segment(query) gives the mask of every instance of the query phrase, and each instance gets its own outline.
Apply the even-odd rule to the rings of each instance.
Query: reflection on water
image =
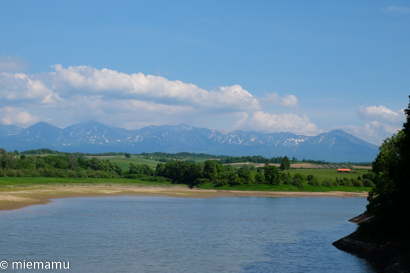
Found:
[[[282,198],[236,197],[203,199],[152,197],[125,197],[82,198],[60,199],[46,205],[38,205],[25,208],[26,212],[8,211],[0,212],[0,260],[13,261],[50,261],[57,260],[70,262],[70,272],[274,272],[377,272],[368,262],[355,256],[336,249],[331,243],[355,230],[356,226],[347,220],[363,212],[367,202],[365,198]]]

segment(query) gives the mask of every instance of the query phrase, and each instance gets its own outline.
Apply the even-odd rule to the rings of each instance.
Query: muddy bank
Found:
[[[80,197],[109,196],[129,195],[148,196],[160,196],[173,197],[196,198],[231,197],[240,196],[263,197],[363,197],[368,196],[366,192],[362,193],[346,192],[279,192],[257,191],[237,191],[219,190],[191,189],[187,186],[179,185],[165,186],[161,187],[155,186],[140,186],[118,185],[107,186],[101,185],[65,185],[56,185],[52,186],[15,187],[0,190],[0,210],[16,209],[36,204],[43,204],[51,201],[49,199]]]

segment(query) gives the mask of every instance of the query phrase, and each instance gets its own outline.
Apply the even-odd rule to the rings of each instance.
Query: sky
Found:
[[[96,1],[92,0],[48,1],[0,1],[0,124],[28,127],[40,121],[62,128],[82,122],[93,120],[114,127],[137,129],[150,125],[173,125],[184,123],[192,126],[226,131],[239,130],[267,133],[288,132],[304,135],[315,135],[337,129],[341,129],[373,144],[380,145],[384,139],[397,132],[405,120],[403,109],[408,107],[410,91],[410,1],[331,1],[220,1]]]

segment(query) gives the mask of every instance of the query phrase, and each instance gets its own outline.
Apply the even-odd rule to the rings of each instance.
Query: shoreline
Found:
[[[188,198],[199,198],[232,197],[244,196],[253,197],[345,197],[349,198],[356,197],[367,197],[368,192],[344,192],[340,191],[328,192],[311,192],[269,191],[247,191],[200,189],[190,189],[189,187],[180,185],[164,187],[158,186],[141,186],[119,185],[113,185],[109,186],[101,185],[39,185],[35,186],[4,188],[0,190],[0,210],[5,210],[18,209],[32,205],[43,204],[49,203],[53,199],[66,198],[87,197],[119,196],[124,195],[169,197]]]

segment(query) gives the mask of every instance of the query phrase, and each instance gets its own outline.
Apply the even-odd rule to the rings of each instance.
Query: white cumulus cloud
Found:
[[[101,94],[109,97],[116,96],[114,97],[122,96],[129,99],[148,100],[171,104],[194,105],[198,107],[240,109],[258,109],[259,105],[256,99],[247,91],[238,85],[222,87],[217,91],[208,91],[200,88],[196,85],[179,81],[171,81],[161,76],[147,75],[140,73],[127,74],[104,68],[100,70],[89,66],[72,66],[64,69],[61,65],[54,65],[56,72],[51,74],[56,85],[59,86],[64,85],[69,87],[69,91],[86,93]]]
[[[358,137],[373,144],[380,145],[384,139],[391,136],[401,129],[405,120],[404,110],[399,110],[395,111],[388,108],[384,106],[380,105],[381,106],[366,106],[368,107],[359,106],[358,112],[358,116],[367,122],[365,124],[360,126],[356,125],[352,125],[337,127],[340,129],[342,129],[349,133],[353,134]]]
[[[289,95],[282,97],[281,97],[275,92],[274,92],[270,94],[266,94],[265,97],[260,98],[260,101],[263,103],[271,104],[275,105],[279,105],[287,107],[294,107],[298,106],[298,99],[293,95]]]
[[[121,127],[129,129],[137,129],[147,125],[158,125],[188,123],[194,126],[228,130],[234,129],[251,130],[266,132],[280,132],[285,131],[304,134],[314,134],[317,130],[316,125],[310,122],[307,116],[300,117],[294,114],[273,115],[263,112],[264,105],[278,105],[286,107],[294,107],[298,105],[298,99],[293,95],[280,96],[276,93],[267,94],[263,97],[256,97],[239,85],[223,86],[213,90],[205,90],[193,84],[175,80],[169,80],[164,77],[139,73],[128,74],[105,68],[99,69],[89,66],[71,66],[66,68],[58,64],[53,66],[55,71],[33,75],[22,73],[0,72],[0,107],[6,106],[27,110],[18,112],[3,110],[4,116],[2,120],[3,124],[29,124],[41,120],[52,121],[54,125],[64,126],[87,120],[95,120],[110,126]],[[35,118],[27,113],[36,113]]]
[[[0,72],[18,72],[26,70],[28,68],[28,64],[23,58],[19,57],[14,57],[3,55],[1,56],[0,57]]]
[[[35,116],[31,116],[27,111],[23,111],[22,109],[13,107],[7,107],[9,106],[1,108],[0,109],[0,122],[5,125],[16,125],[25,126],[30,125],[39,121],[40,121],[40,118]]]
[[[260,111],[257,111],[250,115],[244,114],[242,119],[237,122],[236,128],[240,129],[244,129],[248,131],[255,131],[268,133],[281,132],[290,132],[298,134],[309,135],[315,135],[319,133],[316,125],[310,122],[309,118],[305,114],[303,117],[293,114],[283,114],[279,115],[271,114]]]
[[[61,101],[61,99],[57,93],[52,91],[47,87],[38,79],[32,76],[27,75],[23,73],[14,73],[0,72],[0,98],[3,102],[14,103],[18,103],[24,101],[30,101],[34,103],[45,104],[56,104],[57,101]]]
[[[391,122],[395,123],[404,121],[404,111],[402,110],[394,111],[384,106],[380,105],[381,106],[370,106],[366,107],[360,106],[359,109],[359,117],[363,118],[364,119],[380,121],[387,122]]]

